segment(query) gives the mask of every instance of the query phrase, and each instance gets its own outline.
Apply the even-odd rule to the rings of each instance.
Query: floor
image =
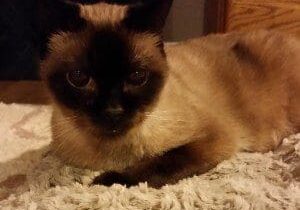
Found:
[[[45,86],[42,82],[36,81],[26,81],[16,82],[7,81],[3,82],[0,82],[0,101],[7,104],[13,103],[28,104],[47,104],[49,103],[49,99]]]

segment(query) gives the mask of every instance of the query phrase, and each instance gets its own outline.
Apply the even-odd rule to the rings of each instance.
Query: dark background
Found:
[[[55,7],[54,2],[59,2],[56,0],[1,0],[0,3],[0,80],[27,80],[38,79],[39,75],[38,71],[39,67],[38,63],[41,55],[45,54],[46,44],[50,31],[48,31],[51,27],[55,25],[55,18],[48,14],[39,17],[39,12],[41,12],[41,6],[43,14],[47,13],[47,9]],[[148,0],[102,0],[107,2],[122,3],[134,3]],[[74,2],[87,3],[85,4],[100,2],[101,0],[72,0]],[[168,11],[162,11],[167,15]],[[59,14],[63,17],[64,14]],[[170,0],[171,5],[172,0]]]
[[[37,28],[35,19],[36,15],[36,0],[1,0],[0,5],[0,79],[35,79],[38,77],[37,66],[39,42],[39,38],[37,34]]]

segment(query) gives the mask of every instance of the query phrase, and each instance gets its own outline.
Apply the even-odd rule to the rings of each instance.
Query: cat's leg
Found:
[[[94,180],[94,184],[101,184],[109,186],[115,183],[123,184],[127,186],[137,185],[140,182],[147,182],[149,186],[158,188],[166,184],[173,184],[177,182],[181,179],[195,175],[201,174],[209,170],[215,166],[220,162],[232,156],[235,151],[235,145],[227,141],[219,139],[221,140],[216,140],[204,142],[198,141],[169,151],[161,156],[143,160],[135,166],[128,169],[121,173],[115,172],[108,172],[101,175]]]
[[[126,169],[123,173],[113,172],[107,172],[101,175],[94,180],[94,184],[101,184],[109,186],[115,183],[122,184],[128,186],[136,185],[140,182],[148,182],[149,186],[154,187],[160,187],[165,184],[169,183],[170,184],[175,183],[182,178],[187,177],[204,172],[212,167],[212,166],[205,165],[199,166],[197,162],[187,151],[185,147],[181,147],[170,151],[161,156],[143,160],[137,165],[133,167]]]

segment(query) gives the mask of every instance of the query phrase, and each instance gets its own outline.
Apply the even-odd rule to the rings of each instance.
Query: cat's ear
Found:
[[[37,25],[40,42],[40,53],[42,57],[47,52],[46,48],[49,37],[54,33],[60,31],[77,31],[81,29],[85,26],[86,22],[80,15],[80,9],[79,5],[74,3],[68,2],[61,0],[38,0],[37,9]]]
[[[173,1],[174,0],[150,0],[146,1],[146,0],[145,1],[129,6],[128,5],[127,15],[124,20],[124,22],[127,27],[136,31],[140,31],[145,32],[147,31],[157,33],[161,33],[162,31],[168,14]]]

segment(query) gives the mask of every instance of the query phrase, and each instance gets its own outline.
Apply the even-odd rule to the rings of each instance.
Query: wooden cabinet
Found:
[[[207,0],[205,8],[205,23],[204,29],[205,33],[224,32],[239,30],[240,31],[244,31],[262,28],[274,29],[290,33],[293,33],[300,37],[300,0]]]

